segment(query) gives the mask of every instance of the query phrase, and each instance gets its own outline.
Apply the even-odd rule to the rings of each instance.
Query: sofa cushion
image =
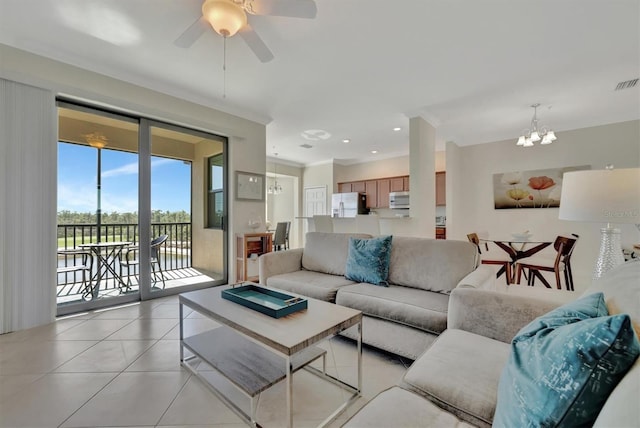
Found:
[[[487,427],[491,425],[496,404],[498,386],[500,374],[509,356],[509,345],[505,343],[460,330],[449,329],[442,333],[429,349],[412,364],[403,379],[405,387],[428,398],[461,419],[474,425]]]
[[[418,289],[396,286],[380,287],[365,283],[361,283],[339,288],[335,303],[362,311],[366,315],[372,316],[404,324],[432,333],[439,334],[446,328],[447,316],[447,311],[449,296],[444,294],[430,292]]]
[[[471,426],[461,421],[451,414],[413,393],[397,387],[392,387],[380,393],[363,408],[358,411],[342,428],[357,428],[374,427],[387,428],[391,427],[404,428],[412,428],[424,426],[460,428],[471,428]]]
[[[366,239],[351,237],[349,241],[348,255],[345,272],[345,277],[350,280],[378,285],[388,286],[387,278],[388,278],[390,255],[392,236],[383,236],[379,237]]]
[[[331,302],[335,302],[337,290],[343,286],[355,284],[353,281],[348,280],[343,276],[333,275],[303,270],[269,277],[267,281],[267,286],[289,291],[306,296],[317,299]]]
[[[627,314],[608,316],[602,293],[594,293],[562,306],[538,318],[523,328],[513,340],[509,359],[500,379],[499,396],[494,423],[496,427],[527,426],[546,426],[551,427],[567,425],[582,426],[592,425],[604,403],[615,386],[624,376],[640,353],[640,347]]]
[[[637,337],[640,333],[640,282],[640,260],[632,260],[610,271],[594,282],[585,294],[600,291],[604,292],[606,305],[610,314],[627,313],[630,317]],[[637,425],[640,420],[640,406],[629,405],[629,397],[640,397],[640,357],[626,375],[613,390],[598,416],[593,427],[632,426]]]
[[[312,271],[335,275],[345,275],[345,268],[348,255],[349,237],[366,238],[372,237],[366,234],[350,234],[315,232],[310,232],[306,234],[306,241],[302,258],[302,267],[307,270]]]
[[[393,240],[389,272],[389,283],[443,293],[450,293],[464,277],[477,267],[477,248],[468,241],[442,240],[395,236]]]

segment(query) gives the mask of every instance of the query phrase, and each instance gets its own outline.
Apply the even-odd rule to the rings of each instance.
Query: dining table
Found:
[[[480,242],[489,243],[493,243],[507,253],[511,259],[511,271],[515,273],[515,264],[518,260],[532,256],[547,247],[553,244],[554,240],[547,240],[530,237],[515,237],[484,238],[479,238]],[[506,271],[506,266],[502,266],[495,276],[499,276]],[[510,278],[510,283],[513,283],[513,278]]]
[[[84,243],[77,246],[88,250],[95,254],[97,263],[95,263],[96,267],[96,271],[92,275],[91,282],[95,284],[93,288],[93,299],[98,298],[101,283],[102,279],[106,280],[110,274],[120,291],[128,286],[122,278],[116,267],[122,252],[125,248],[133,244],[132,242],[124,241],[105,241],[107,242]]]

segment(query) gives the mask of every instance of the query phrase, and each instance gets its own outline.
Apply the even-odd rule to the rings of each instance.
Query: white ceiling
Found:
[[[343,164],[408,154],[408,117],[422,116],[436,126],[440,149],[447,140],[463,146],[516,138],[529,123],[533,114],[532,103],[540,102],[539,121],[555,130],[562,145],[561,131],[640,118],[640,87],[614,92],[616,83],[640,77],[640,0],[316,0],[318,12],[314,20],[252,15],[250,23],[276,57],[270,63],[261,63],[237,35],[227,41],[226,99],[223,95],[223,39],[210,30],[186,50],[172,43],[200,14],[201,0],[0,0],[0,43],[6,44],[267,124],[267,156],[277,152],[279,159],[307,164],[333,159]],[[328,140],[308,141],[300,133],[317,128],[332,134]],[[305,142],[314,145],[311,149],[300,148]]]

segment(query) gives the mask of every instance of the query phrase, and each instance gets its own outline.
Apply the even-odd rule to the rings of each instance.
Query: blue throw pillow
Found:
[[[494,427],[542,427],[587,426],[592,425],[609,395],[637,358],[640,351],[640,345],[631,324],[629,316],[625,314],[608,316],[602,292],[584,297],[554,310],[538,318],[520,330],[512,342],[510,356],[500,378],[494,422]]]
[[[345,277],[350,280],[369,283],[379,285],[388,286],[389,262],[390,262],[392,235],[368,239],[350,238],[347,259]]]

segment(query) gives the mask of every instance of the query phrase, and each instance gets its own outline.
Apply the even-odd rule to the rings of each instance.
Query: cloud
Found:
[[[127,175],[134,175],[138,173],[138,162],[131,162],[133,163],[126,164],[119,167],[108,170],[103,170],[102,175],[102,179],[106,178],[117,177]],[[154,169],[163,165],[171,163],[177,161],[170,159],[159,158],[161,159],[152,159],[151,168]]]

